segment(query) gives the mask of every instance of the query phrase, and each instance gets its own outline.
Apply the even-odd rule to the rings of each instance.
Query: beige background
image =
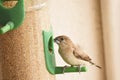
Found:
[[[101,6],[102,12],[103,16],[102,14],[103,29],[104,35],[105,51],[105,56],[106,66],[107,80],[120,80],[120,73],[119,75],[120,69],[120,52],[119,54],[120,50],[120,0],[101,0],[102,8]]]
[[[81,73],[79,76],[79,73],[72,73],[66,74],[56,75],[56,80],[62,80],[60,79],[67,80],[105,80],[104,67],[103,46],[102,33],[100,8],[100,4],[99,0],[50,0],[50,9],[51,23],[53,28],[54,34],[54,36],[56,36],[64,34],[69,36],[74,42],[78,44],[90,55],[94,62],[102,66],[102,68],[104,69],[100,70],[93,66],[88,65],[88,71],[85,73]],[[58,54],[57,51],[57,45],[55,45],[55,52],[57,60],[57,65],[63,65],[63,66],[67,63],[64,63],[64,62]]]

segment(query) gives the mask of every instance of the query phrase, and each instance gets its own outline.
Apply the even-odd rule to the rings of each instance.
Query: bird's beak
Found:
[[[55,38],[54,41],[55,43],[60,44],[60,41],[59,40]]]

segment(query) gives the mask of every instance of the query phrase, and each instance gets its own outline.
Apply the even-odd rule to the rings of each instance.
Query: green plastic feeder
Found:
[[[46,67],[49,73],[54,74],[63,74],[63,66],[56,66],[55,56],[54,51],[54,47],[53,43],[54,43],[53,39],[53,35],[52,31],[43,31],[43,36],[44,50],[45,57]],[[66,68],[64,72],[66,73],[70,72],[68,73],[73,72],[79,72],[79,71],[78,67],[70,67]],[[87,71],[86,66],[84,66],[80,68],[81,73],[82,72],[86,72]]]
[[[6,8],[3,4],[4,1],[10,1],[8,0],[0,0],[0,25],[3,25],[1,26],[0,27],[0,34],[3,34],[11,30],[15,29],[21,25],[24,19],[25,12],[24,11],[24,1],[22,0],[18,0],[16,4],[13,8]]]

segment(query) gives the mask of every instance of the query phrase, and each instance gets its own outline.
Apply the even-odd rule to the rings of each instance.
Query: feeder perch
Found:
[[[18,0],[18,1],[14,7],[12,8],[10,8],[4,7],[3,2],[5,1],[9,1],[7,0],[0,0],[0,25],[3,25],[1,26],[0,27],[0,34],[3,34],[11,30],[15,29],[21,25],[24,19],[25,12],[24,11],[24,1],[22,0]]]

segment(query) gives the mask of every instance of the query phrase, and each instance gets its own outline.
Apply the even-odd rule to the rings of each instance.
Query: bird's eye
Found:
[[[65,38],[61,38],[61,41],[65,40],[63,39]]]

